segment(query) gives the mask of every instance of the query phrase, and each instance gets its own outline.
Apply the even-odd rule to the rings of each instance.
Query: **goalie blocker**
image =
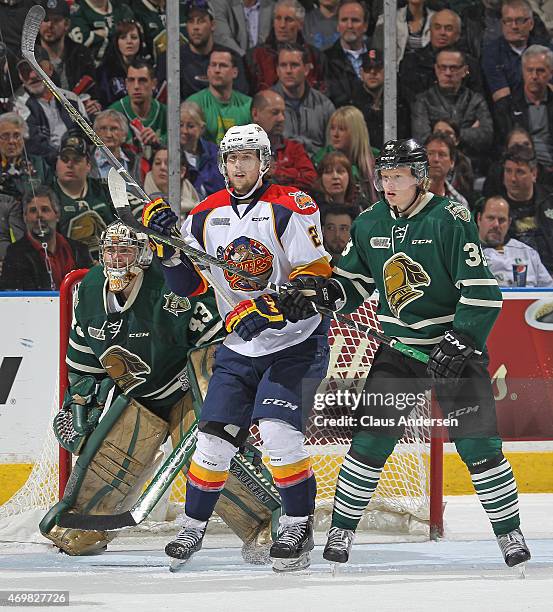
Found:
[[[114,536],[113,532],[88,530],[85,523],[78,529],[61,527],[56,523],[62,515],[70,514],[85,515],[122,513],[132,507],[147,480],[152,477],[163,456],[159,448],[171,431],[174,446],[195,422],[195,414],[201,406],[211,372],[216,343],[189,351],[188,369],[194,398],[190,392],[173,406],[168,423],[134,400],[121,395],[113,402],[82,448],[67,485],[63,499],[50,510],[39,524],[41,532],[67,554],[76,555],[92,554],[103,551]],[[275,533],[280,513],[280,499],[269,472],[263,465],[260,452],[248,444],[243,453],[236,454],[232,462],[228,481],[215,511],[244,543],[243,554],[245,560],[252,563],[266,562],[271,535]]]

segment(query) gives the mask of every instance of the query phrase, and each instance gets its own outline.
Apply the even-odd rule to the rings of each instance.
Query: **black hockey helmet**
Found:
[[[400,167],[410,167],[419,185],[428,177],[428,157],[425,148],[414,139],[410,139],[390,140],[385,143],[380,154],[375,161],[375,187],[378,191],[382,191],[382,185],[380,171],[386,169],[392,169]]]

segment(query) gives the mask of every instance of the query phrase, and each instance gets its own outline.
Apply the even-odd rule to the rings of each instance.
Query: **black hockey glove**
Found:
[[[345,298],[341,285],[335,279],[308,275],[301,275],[282,286],[279,295],[279,306],[286,319],[293,322],[309,318],[316,314],[315,305],[335,311],[343,305]]]
[[[481,356],[483,353],[475,348],[471,339],[453,330],[446,332],[440,343],[435,346],[430,354],[427,368],[427,372],[429,376],[435,379],[442,379],[459,380],[467,361],[472,358]]]

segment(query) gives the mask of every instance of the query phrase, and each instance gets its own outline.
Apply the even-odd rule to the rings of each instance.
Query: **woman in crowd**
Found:
[[[469,202],[473,202],[474,184],[474,174],[471,161],[469,157],[459,150],[460,134],[460,129],[458,124],[453,120],[447,118],[443,118],[435,122],[432,128],[432,133],[442,133],[447,135],[452,139],[456,146],[456,151],[453,170],[448,180],[454,188],[462,194]]]
[[[168,181],[169,177],[168,168],[168,151],[166,146],[158,146],[154,151],[151,170],[147,174],[144,183],[144,189],[148,195],[153,199],[159,197],[168,198],[169,188]],[[187,178],[188,165],[184,156],[181,160],[181,196],[180,215],[182,221],[191,209],[199,203],[200,198],[196,190]]]
[[[202,138],[205,127],[205,118],[200,106],[193,102],[184,102],[180,105],[180,140],[182,152],[182,156],[186,159],[189,170],[188,178],[202,199],[211,194],[225,187],[224,180],[218,168],[217,157],[218,149],[216,145]]]
[[[351,162],[351,167],[356,190],[361,198],[367,201],[367,206],[378,199],[373,185],[374,157],[366,124],[362,112],[354,106],[344,106],[339,108],[332,114],[327,127],[327,145],[319,150],[314,156],[313,161],[316,166],[320,164],[325,155],[331,152],[338,151],[344,154]]]
[[[97,78],[100,102],[104,108],[127,95],[125,82],[128,66],[137,58],[147,58],[141,25],[134,21],[122,21],[117,24],[112,40],[109,45],[103,60],[97,71]]]
[[[348,158],[341,151],[333,151],[325,155],[317,167],[317,180],[315,181],[313,194],[316,202],[323,212],[329,210],[335,205],[352,207],[358,213],[361,207],[357,195],[352,172],[352,166]]]

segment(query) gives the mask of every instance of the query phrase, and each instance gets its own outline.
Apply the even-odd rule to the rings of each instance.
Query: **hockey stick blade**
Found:
[[[171,484],[183,467],[190,459],[195,449],[196,435],[198,427],[196,420],[186,434],[180,441],[174,449],[148,485],[140,497],[130,510],[118,514],[100,515],[65,513],[59,515],[56,520],[56,524],[61,527],[90,531],[107,531],[136,526],[145,519]]]
[[[27,54],[32,54],[34,58],[34,49],[41,24],[46,14],[44,8],[39,5],[33,5],[30,9],[26,16],[22,32],[21,47],[23,56],[27,58]]]

